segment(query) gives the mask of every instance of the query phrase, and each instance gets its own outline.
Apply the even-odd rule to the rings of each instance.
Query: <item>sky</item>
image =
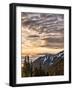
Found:
[[[63,14],[59,14],[45,13],[32,13],[26,12],[28,13],[22,12],[21,13],[21,36],[22,40],[21,40],[22,42],[21,43],[22,49],[21,54],[22,52],[22,56],[27,55],[31,56],[44,54],[48,53],[52,53],[54,54],[59,52],[63,50],[64,50],[64,16]]]

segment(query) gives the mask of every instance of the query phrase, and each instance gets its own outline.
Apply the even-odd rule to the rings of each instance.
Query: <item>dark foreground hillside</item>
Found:
[[[29,62],[29,56],[25,57],[24,63],[22,68],[21,69],[21,76],[24,77],[29,77],[42,76],[51,76],[64,75],[64,51],[63,51],[59,53],[54,55],[48,54],[50,55],[45,55],[41,57],[39,57],[35,60],[34,61],[35,62],[30,61],[32,62]]]

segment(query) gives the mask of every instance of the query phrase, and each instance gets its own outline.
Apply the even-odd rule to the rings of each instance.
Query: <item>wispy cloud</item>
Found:
[[[45,48],[49,48],[53,49],[55,48],[60,49],[62,48],[63,50],[64,46],[64,16],[63,14],[59,14],[43,13],[26,13],[22,12],[21,15],[22,31],[22,49],[24,50],[22,50],[23,52],[26,48],[30,48],[34,47],[36,48],[34,49],[39,48],[41,47],[43,51],[43,47]]]

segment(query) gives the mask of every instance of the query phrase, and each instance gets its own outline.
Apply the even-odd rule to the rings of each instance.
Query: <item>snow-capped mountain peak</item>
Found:
[[[46,60],[48,59],[48,56],[45,56],[43,62],[43,63],[47,61]]]
[[[41,62],[43,64],[49,64],[50,65],[54,63],[59,60],[64,59],[64,51],[60,52],[56,54],[48,54],[38,58],[33,62]]]

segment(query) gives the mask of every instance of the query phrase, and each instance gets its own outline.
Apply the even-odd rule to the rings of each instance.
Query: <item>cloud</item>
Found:
[[[30,35],[27,37],[32,38],[39,37],[39,35]]]
[[[42,30],[45,34],[46,33],[52,30],[59,30],[63,28],[64,30],[64,15],[62,14],[47,14],[39,13],[41,14],[37,13],[38,14],[34,13],[24,13],[20,14],[22,15],[22,26],[25,27],[26,25],[29,29],[33,28],[32,29],[36,30],[40,33],[42,33]],[[45,29],[46,29],[46,30],[45,31]]]
[[[44,13],[32,13],[26,12],[28,13],[22,12],[21,15],[22,32],[22,47],[24,48],[28,47],[26,48],[30,47],[29,48],[35,47],[36,49],[36,47],[47,48],[57,48],[55,49],[59,48],[57,49],[62,48],[64,48],[64,15],[62,14]]]

